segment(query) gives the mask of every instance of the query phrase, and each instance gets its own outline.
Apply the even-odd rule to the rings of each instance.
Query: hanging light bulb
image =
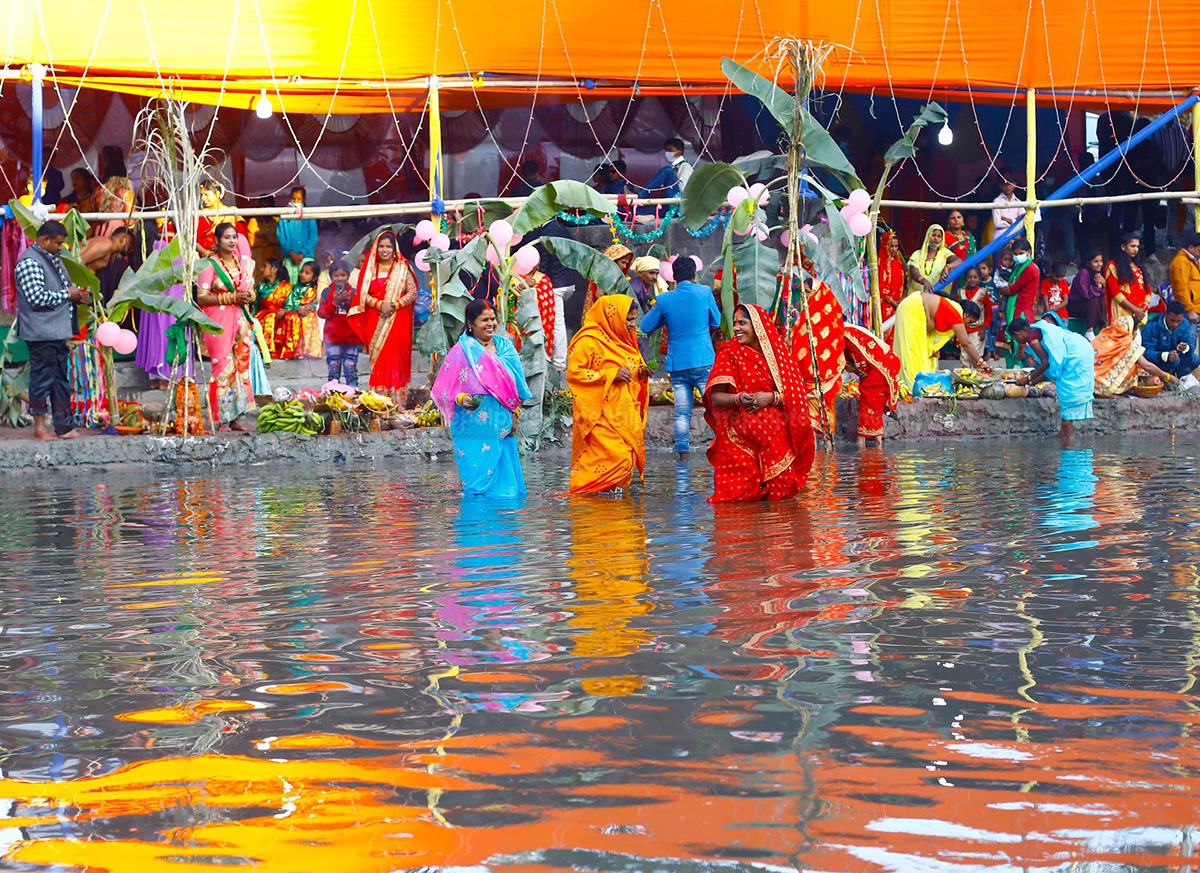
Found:
[[[952,144],[954,139],[954,134],[948,123],[948,120],[945,120],[938,134],[938,143],[944,146],[948,146]]]
[[[263,88],[255,105],[255,112],[258,118],[263,119],[267,119],[271,117],[273,113],[273,107],[266,93],[266,89]]]

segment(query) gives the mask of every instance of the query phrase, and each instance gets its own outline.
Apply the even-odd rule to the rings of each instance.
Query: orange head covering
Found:
[[[628,257],[632,258],[634,253],[628,248],[622,244],[618,243],[614,243],[606,248],[603,252],[604,256],[615,262],[619,262],[623,258]]]

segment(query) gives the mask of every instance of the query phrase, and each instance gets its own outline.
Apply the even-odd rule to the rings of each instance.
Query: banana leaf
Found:
[[[727,194],[731,187],[746,185],[746,180],[742,173],[730,164],[721,162],[699,164],[692,173],[682,194],[681,217],[684,224],[694,230],[698,229],[706,223],[712,214],[726,201]]]
[[[615,212],[616,206],[584,183],[572,180],[559,180],[537,188],[511,220],[515,233],[523,235],[549,222],[559,210],[580,210],[600,218]]]
[[[430,250],[427,256],[430,263],[438,265],[438,276],[445,276],[438,289],[437,309],[417,333],[416,340],[417,348],[424,354],[438,354],[446,352],[458,338],[465,326],[465,310],[472,298],[471,288],[464,286],[460,273],[467,273],[471,278],[473,283],[479,279],[485,268],[486,238],[481,236],[470,242],[462,249],[445,252]]]
[[[737,158],[732,162],[732,166],[739,170],[749,179],[769,170],[783,173],[787,168],[787,156],[770,152],[766,150],[762,150]]]
[[[108,320],[120,322],[131,308],[170,315],[179,322],[207,333],[221,333],[223,329],[194,304],[186,300],[168,295],[169,288],[182,280],[183,269],[179,265],[181,240],[177,237],[165,247],[151,253],[137,272],[127,267],[108,306],[106,314]]]
[[[885,165],[897,163],[902,160],[915,157],[917,150],[916,140],[921,130],[925,127],[931,125],[942,124],[948,117],[945,109],[935,102],[926,105],[914,120],[903,137],[895,142],[886,152],[884,158]]]
[[[16,220],[30,242],[34,241],[41,223],[29,208],[23,205],[17,198],[13,198],[8,205],[12,211]]]
[[[535,244],[542,246],[557,258],[563,266],[579,273],[583,278],[596,284],[601,293],[628,293],[630,289],[627,277],[615,263],[601,252],[571,238],[544,237],[538,239]]]
[[[803,150],[805,165],[818,166],[835,174],[848,190],[864,186],[846,155],[822,125],[802,106],[803,126],[800,144]],[[792,95],[760,75],[728,58],[722,58],[722,71],[735,87],[747,94],[760,100],[787,134],[791,132],[796,105]]]
[[[522,334],[522,344],[520,356],[526,381],[532,395],[531,399],[522,404],[521,434],[523,448],[535,451],[540,448],[543,434],[544,403],[549,363],[546,351],[545,333],[537,300],[536,287],[526,287],[521,292],[516,314],[517,324]]]
[[[733,264],[737,274],[737,291],[740,302],[758,305],[769,312],[776,298],[777,282],[781,261],[777,250],[754,239],[750,239],[733,248]]]
[[[508,204],[501,201],[489,200],[471,201],[463,206],[461,220],[451,220],[447,233],[453,235],[462,234],[469,235],[477,232],[480,225],[479,206],[483,211],[482,220],[484,227],[489,227],[492,222],[503,218],[507,219],[514,212],[514,208]]]

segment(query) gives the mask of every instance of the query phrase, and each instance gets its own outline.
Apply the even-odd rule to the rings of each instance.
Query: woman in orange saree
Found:
[[[720,346],[705,391],[705,419],[716,435],[706,454],[714,469],[714,492],[709,503],[790,500],[804,486],[814,458],[814,441],[803,378],[799,366],[770,317],[756,305],[739,305],[734,312],[733,339]]]
[[[621,243],[615,243],[605,248],[604,256],[615,262],[624,274],[628,276],[634,257],[634,253]],[[583,309],[584,316],[602,295],[594,282],[589,281]]]
[[[629,488],[635,466],[641,474],[645,461],[644,431],[649,400],[649,375],[636,340],[636,308],[632,297],[625,295],[605,295],[600,297],[584,317],[584,323],[569,345],[566,379],[574,399],[574,419],[569,491],[573,493],[595,493]]]
[[[800,307],[801,301],[797,300],[794,306],[795,325],[791,335],[791,345],[804,379],[814,434],[820,435],[831,440],[836,431],[836,400],[840,389],[845,361],[845,320],[842,307],[831,289],[818,279],[812,279],[816,289],[811,291],[808,282],[803,285],[813,332],[813,347],[816,352],[819,387],[814,376],[808,341],[808,324]],[[813,262],[806,259],[804,265],[806,271],[815,276]],[[824,416],[821,409],[822,401],[825,407]]]
[[[364,254],[362,265],[351,277],[351,283],[356,289],[346,318],[369,353],[372,365],[369,383],[371,389],[389,396],[404,406],[407,399],[407,388],[410,380],[414,322],[412,310],[418,295],[418,288],[414,272],[406,259],[399,253],[396,236],[392,231],[383,231],[373,242]]]

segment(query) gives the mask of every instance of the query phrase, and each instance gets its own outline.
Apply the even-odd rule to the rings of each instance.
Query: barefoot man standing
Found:
[[[83,434],[73,429],[68,374],[69,340],[77,331],[76,304],[82,299],[84,292],[71,284],[59,254],[66,238],[66,229],[62,223],[52,220],[41,225],[35,241],[18,259],[14,269],[17,292],[17,334],[28,345],[30,361],[29,411],[34,416],[34,437],[40,440],[48,440],[77,438]],[[55,432],[48,430],[46,416],[52,407]]]

